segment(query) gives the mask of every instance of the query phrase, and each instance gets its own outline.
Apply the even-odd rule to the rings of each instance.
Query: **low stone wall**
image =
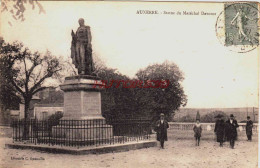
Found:
[[[131,142],[130,142],[122,144],[115,144],[103,146],[97,146],[99,147],[94,146],[90,147],[80,147],[80,148],[61,146],[56,146],[42,145],[44,144],[39,145],[20,143],[9,143],[5,144],[6,147],[14,149],[30,149],[35,150],[48,152],[58,154],[56,153],[69,154],[79,155],[92,154],[96,154],[109,153],[120,152],[138,149],[153,147],[157,146],[157,142],[154,140],[145,140],[147,141]]]
[[[172,130],[192,130],[195,123],[187,123],[173,122],[169,122],[169,129]],[[215,123],[201,123],[202,125],[202,129],[206,131],[214,131],[215,125]],[[245,131],[246,127],[246,123],[238,123],[239,126],[238,131]],[[254,123],[253,132],[258,132],[258,123]]]

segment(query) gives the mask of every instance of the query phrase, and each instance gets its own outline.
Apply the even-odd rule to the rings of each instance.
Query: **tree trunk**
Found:
[[[23,122],[24,126],[23,137],[24,140],[28,140],[29,138],[29,110],[30,100],[25,99],[25,103],[24,114],[24,124]]]

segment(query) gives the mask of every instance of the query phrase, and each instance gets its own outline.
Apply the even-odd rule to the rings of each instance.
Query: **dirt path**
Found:
[[[21,168],[34,167],[32,168],[51,167],[61,168],[70,167],[74,168],[85,167],[121,167],[132,168],[147,167],[151,168],[164,167],[188,168],[192,167],[197,168],[213,168],[217,167],[230,168],[257,168],[257,163],[258,155],[257,151],[258,147],[257,140],[250,142],[242,140],[236,143],[235,149],[230,149],[228,143],[225,143],[224,147],[220,148],[216,142],[210,141],[202,141],[200,146],[198,148],[192,140],[169,140],[166,144],[166,149],[160,149],[157,147],[150,148],[125,152],[94,155],[84,155],[76,156],[78,155],[55,154],[46,153],[30,150],[26,150],[10,149],[4,148],[4,140],[6,139],[1,138],[1,150],[0,167],[7,168]],[[12,157],[21,158],[29,159],[27,160],[12,160]],[[30,157],[36,158],[45,160],[30,160]]]

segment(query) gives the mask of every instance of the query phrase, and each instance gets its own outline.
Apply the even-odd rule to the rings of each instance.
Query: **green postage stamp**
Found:
[[[253,2],[251,3],[226,3],[224,6],[224,10],[219,16],[217,21],[216,28],[217,35],[221,42],[232,51],[241,52],[247,52],[252,50],[256,48],[259,44],[259,30],[258,32],[259,24],[259,17],[258,4]]]

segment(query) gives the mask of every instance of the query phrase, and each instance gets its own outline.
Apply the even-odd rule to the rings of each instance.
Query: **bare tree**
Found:
[[[60,62],[58,58],[54,57],[48,50],[44,55],[37,52],[32,53],[28,48],[24,47],[22,43],[17,42],[11,43],[13,44],[8,44],[2,41],[0,45],[0,67],[1,75],[12,87],[15,91],[17,93],[21,96],[24,102],[25,107],[24,111],[25,121],[29,120],[29,106],[32,99],[33,95],[40,91],[44,90],[47,86],[46,87],[46,83],[50,84],[52,80],[54,80],[62,77],[61,73],[63,68],[63,66]],[[27,136],[29,132],[29,129],[25,126],[24,137],[28,137]]]

